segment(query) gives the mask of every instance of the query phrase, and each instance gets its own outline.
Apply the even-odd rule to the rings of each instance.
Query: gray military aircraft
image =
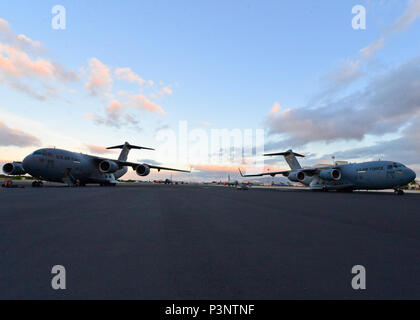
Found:
[[[302,168],[296,157],[305,157],[302,155],[289,150],[285,152],[265,154],[263,156],[283,156],[291,169],[286,171],[270,172],[258,174],[243,175],[240,169],[239,170],[242,177],[252,177],[268,175],[273,176],[280,174],[287,177],[291,182],[299,182],[307,186],[312,190],[320,190],[324,191],[333,190],[351,192],[354,190],[371,190],[394,189],[396,194],[403,194],[401,187],[406,185],[414,180],[416,176],[415,172],[402,164],[397,162],[387,161],[374,161],[359,163],[341,164],[337,164],[329,166],[312,168]]]
[[[164,167],[143,163],[138,163],[126,162],[130,149],[142,149],[153,150],[155,149],[131,145],[127,141],[124,144],[107,148],[108,149],[122,149],[118,159],[116,160],[78,153],[60,149],[50,148],[40,149],[25,157],[22,162],[16,162],[6,163],[3,167],[3,172],[9,175],[20,175],[28,173],[33,177],[39,180],[32,183],[32,186],[37,187],[42,186],[42,181],[61,182],[73,186],[78,185],[83,186],[88,183],[99,184],[103,186],[114,186],[118,183],[117,179],[121,177],[128,171],[128,167],[132,167],[139,176],[146,176],[150,173],[150,169],[175,171],[182,172],[191,172],[189,171]]]

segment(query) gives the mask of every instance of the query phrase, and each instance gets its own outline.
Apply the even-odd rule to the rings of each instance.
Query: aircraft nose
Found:
[[[22,162],[23,169],[27,172],[30,172],[31,168],[32,159],[32,155],[29,155],[25,157]]]
[[[416,173],[411,169],[408,168],[406,169],[407,183],[409,183],[415,180],[416,176]]]
[[[413,170],[409,169],[409,173],[411,180],[409,181],[414,181],[416,177],[416,174]]]

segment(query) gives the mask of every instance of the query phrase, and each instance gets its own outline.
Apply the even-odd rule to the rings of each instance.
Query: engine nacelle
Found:
[[[305,180],[306,176],[305,172],[301,171],[292,171],[294,172],[290,172],[288,176],[288,179],[293,182],[301,182]]]
[[[135,172],[136,170],[136,173],[140,176],[147,176],[150,172],[150,167],[144,164],[140,164],[142,165],[137,166]]]
[[[99,163],[99,171],[103,173],[112,173],[118,170],[119,168],[118,164],[113,161],[109,160],[104,160]]]
[[[13,163],[8,163],[4,164],[2,169],[5,174],[10,175],[22,175],[26,173],[22,166],[22,163],[18,162],[11,162]]]
[[[321,179],[326,180],[340,180],[341,178],[341,171],[338,169],[325,169],[327,170],[322,170],[319,175]]]

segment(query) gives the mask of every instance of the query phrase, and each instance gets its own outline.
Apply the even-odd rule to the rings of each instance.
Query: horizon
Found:
[[[127,1],[123,3],[92,1],[80,5],[72,0],[59,3],[65,10],[65,22],[57,19],[56,2],[29,3],[22,1],[0,4],[0,95],[0,162],[21,160],[34,150],[49,146],[111,158],[118,154],[104,148],[125,142],[155,148],[154,152],[144,151],[130,152],[129,161],[147,160],[173,167],[196,169],[191,175],[173,174],[181,179],[206,181],[237,172],[238,165],[256,171],[288,168],[283,158],[265,159],[261,154],[291,149],[306,154],[301,166],[307,166],[332,159],[360,162],[382,159],[401,162],[420,174],[420,45],[416,40],[420,31],[420,0],[374,2],[366,0],[316,3],[265,1],[231,2],[157,1],[152,4]],[[355,29],[353,23],[356,14],[351,11],[357,4],[366,9],[366,28]],[[226,133],[234,145],[214,143],[214,130]],[[154,173],[146,179],[165,179],[170,173]],[[140,179],[130,169],[123,179]]]

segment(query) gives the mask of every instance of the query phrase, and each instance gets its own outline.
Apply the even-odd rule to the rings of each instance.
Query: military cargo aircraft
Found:
[[[239,170],[242,177],[252,177],[268,175],[273,176],[280,174],[287,177],[291,182],[299,182],[307,186],[312,190],[319,190],[324,191],[333,190],[351,192],[354,190],[371,190],[394,189],[395,193],[400,195],[404,193],[401,187],[406,185],[414,180],[416,176],[415,172],[404,165],[400,163],[391,161],[372,161],[360,163],[336,164],[329,166],[310,168],[302,168],[296,157],[304,157],[303,155],[293,152],[291,149],[285,152],[265,154],[263,156],[283,156],[288,164],[291,170],[245,175]]]
[[[88,183],[97,184],[104,186],[114,186],[118,183],[117,179],[121,177],[128,171],[128,167],[132,167],[139,176],[147,176],[151,169],[184,172],[189,172],[191,171],[163,167],[151,164],[127,162],[128,153],[132,149],[142,149],[153,150],[155,149],[131,145],[127,141],[124,144],[107,148],[108,149],[122,149],[118,159],[117,160],[105,158],[53,148],[38,149],[26,157],[22,162],[16,162],[6,163],[3,167],[3,172],[9,175],[20,175],[28,173],[33,177],[39,180],[33,182],[31,186],[38,187],[42,186],[42,181],[60,182],[65,183],[71,186],[83,186]]]
[[[228,176],[228,180],[223,182],[222,180],[220,183],[221,184],[227,186],[236,186],[240,183],[236,180],[231,180],[230,175],[229,173]]]

